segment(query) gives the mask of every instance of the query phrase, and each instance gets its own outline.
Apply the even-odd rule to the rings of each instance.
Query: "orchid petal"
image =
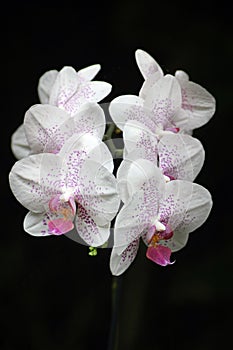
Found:
[[[66,112],[55,106],[47,105],[36,105],[32,107],[26,112],[24,121],[25,131],[30,146],[33,153],[49,152],[50,153],[58,153],[67,139],[68,140],[74,133],[86,132],[98,135],[102,138],[105,128],[105,118],[104,113],[100,106],[94,103],[88,103],[80,109],[80,110],[73,118]]]
[[[26,208],[35,212],[44,212],[44,204],[46,201],[46,197],[41,193],[40,180],[40,167],[43,155],[38,155],[36,156],[31,156],[22,159],[16,162],[13,166],[10,172],[9,177],[9,181],[11,189],[14,195],[21,204]]]
[[[187,73],[181,70],[177,70],[175,73],[176,80],[177,79],[180,83],[181,85],[182,83],[183,82],[187,82],[189,81],[189,77]]]
[[[122,95],[112,100],[109,107],[109,112],[112,119],[119,129],[123,130],[125,125],[128,120],[135,120],[143,124],[152,131],[155,130],[155,126],[154,122],[150,119],[150,111],[143,108],[144,101],[140,97],[133,95]]]
[[[108,240],[110,233],[110,223],[102,227],[98,226],[91,216],[88,214],[87,210],[79,204],[78,206],[77,213],[75,219],[75,226],[79,236],[83,239],[86,244],[90,246],[97,247],[102,245]]]
[[[81,106],[87,102],[99,102],[107,96],[111,92],[112,86],[112,85],[106,82],[98,81],[90,81],[80,84],[77,90],[70,98],[66,100],[63,106],[63,107],[69,114],[73,115],[77,113]]]
[[[204,125],[211,119],[215,112],[216,107],[216,103],[215,99],[206,89],[202,87],[198,84],[185,80],[180,79],[179,82],[181,86],[182,96],[182,107],[185,111],[189,119],[188,126],[187,124],[187,129],[195,129]]]
[[[174,134],[163,136],[158,144],[159,161],[159,165],[165,175],[174,179],[178,179],[190,181],[194,180],[200,171],[204,163],[204,159],[205,155],[204,148],[199,140],[188,135]]]
[[[140,89],[139,93],[139,97],[145,100],[147,96],[150,92],[150,91],[154,85],[159,79],[157,78],[157,74],[155,74],[146,79],[143,83]]]
[[[99,102],[107,96],[108,96],[112,89],[112,85],[106,82],[102,81],[89,81],[91,82],[86,82],[80,85],[79,91],[78,92],[78,96],[83,98],[90,102]]]
[[[78,83],[77,74],[74,68],[67,66],[66,66],[62,68],[62,69],[58,74],[50,92],[49,104],[65,109],[65,105],[70,98],[74,95],[77,90],[78,86]]]
[[[126,153],[127,154],[133,151],[134,153],[137,152],[138,158],[142,158],[150,160],[157,164],[157,139],[154,133],[152,133],[150,129],[140,122],[134,120],[130,120],[126,122],[123,133],[124,144]]]
[[[24,223],[24,230],[31,235],[36,236],[40,236],[45,237],[43,236],[60,235],[66,233],[72,230],[74,226],[71,220],[65,220],[61,218],[57,218],[56,216],[51,213],[36,213],[30,212],[25,216]]]
[[[212,198],[210,192],[204,187],[198,184],[186,182],[185,186],[190,189],[192,184],[191,198],[187,205],[185,215],[180,223],[176,227],[176,232],[180,231],[183,234],[192,232],[200,227],[207,219],[209,215],[212,208]],[[182,198],[184,201],[184,195],[182,189]]]
[[[127,202],[133,192],[133,190],[130,186],[129,184],[130,178],[128,179],[129,174],[134,174],[136,177],[136,173],[141,179],[141,183],[143,183],[147,178],[144,173],[140,174],[141,170],[141,167],[136,167],[136,170],[135,175],[134,172],[134,167],[133,162],[136,161],[141,158],[146,159],[147,154],[144,152],[143,154],[144,149],[142,148],[138,148],[128,154],[127,155],[124,159],[119,166],[117,170],[118,191],[122,201],[125,203]],[[133,166],[133,171],[130,172],[130,167]],[[154,159],[154,164],[157,164],[157,158],[156,161]],[[146,165],[151,167],[151,163],[147,164]]]
[[[144,104],[144,106],[153,112],[154,118],[154,122],[157,124],[161,124],[164,126],[172,124],[173,120],[173,116],[176,112],[181,106],[181,89],[177,80],[171,75],[166,75],[160,79],[157,83],[155,83],[147,95]]]
[[[40,101],[42,104],[46,104],[49,103],[50,96],[51,90],[54,84],[58,74],[58,71],[56,70],[51,70],[46,72],[40,77],[37,90],[38,90],[38,93]]]
[[[12,135],[11,140],[11,148],[14,155],[18,160],[26,157],[29,156],[30,152],[30,148],[25,134],[24,126],[23,124],[19,126]]]
[[[170,181],[170,182],[166,183],[165,190],[165,194],[163,199],[160,205],[159,211],[160,217],[160,221],[165,224],[169,224],[173,232],[180,223],[182,222],[187,210],[192,197],[193,183],[188,181],[180,180]]]
[[[84,161],[88,158],[88,159],[93,160],[102,165],[112,173],[114,167],[113,160],[111,153],[105,143],[103,143],[101,139],[97,138],[96,136],[89,133],[84,133],[82,134],[75,134],[69,138],[63,146],[59,153],[59,155],[65,159],[68,159],[70,169],[74,169],[77,174],[79,170]]]
[[[186,131],[188,127],[189,129],[189,116],[186,111],[182,108],[178,108],[174,113],[172,119],[172,123],[169,125],[172,126],[172,125],[176,128],[178,128],[178,132],[179,130],[181,134],[182,132],[186,134],[187,133]]]
[[[42,237],[46,236],[50,236],[51,234],[48,229],[48,224],[47,226],[48,218],[46,214],[47,213],[36,213],[29,211],[31,212],[28,212],[24,219],[23,225],[26,232],[33,236]]]
[[[135,56],[138,67],[145,80],[150,77],[153,76],[155,80],[155,81],[160,79],[163,75],[163,72],[161,68],[157,62],[155,61],[153,57],[143,50],[139,49],[137,49],[135,53]]]
[[[116,217],[114,242],[115,246],[120,249],[126,245],[129,245],[134,240],[139,238],[145,229],[149,227],[154,219],[158,217],[159,204],[163,196],[165,185],[164,179],[159,169],[150,162],[146,160],[138,160],[133,162],[129,169],[127,179],[128,186],[130,187],[128,201],[124,205]],[[117,186],[121,186],[119,182]]]
[[[124,248],[123,252],[119,255],[117,251],[118,251],[114,246],[111,253],[110,262],[110,269],[112,274],[116,276],[118,276],[125,272],[128,267],[129,267],[136,257],[137,253],[139,247],[140,239],[137,239],[132,242],[127,246]]]
[[[118,210],[120,203],[120,199],[117,192],[116,181],[115,176],[104,167],[100,164],[92,160],[87,159],[83,164],[79,173],[79,183],[77,196],[77,200],[82,206],[86,211],[90,217],[94,220],[96,224],[103,227],[111,221],[115,216]]]
[[[24,127],[26,136],[32,152],[33,153],[52,152],[57,153],[60,149],[64,143],[66,139],[70,137],[74,131],[74,120],[70,118],[69,114],[59,108],[55,106],[44,104],[38,104],[33,106],[26,112],[24,120]],[[69,120],[70,127],[66,126],[61,127],[63,123],[68,121]]]
[[[182,248],[187,242],[189,233],[193,231],[203,224],[209,215],[212,205],[212,200],[209,191],[202,186],[191,182],[180,180],[172,181],[166,184],[166,191],[164,200],[161,204],[159,212],[161,221],[169,224],[174,234],[168,241],[164,241],[163,245],[168,246],[172,251],[176,251]]]
[[[151,202],[151,206],[153,202],[153,207],[156,211],[157,205],[155,203],[161,199],[161,195],[164,191],[165,185],[165,181],[161,171],[156,165],[149,161],[145,159],[138,159],[132,162],[129,158],[128,160],[124,160],[121,164],[126,161],[131,162],[127,176],[128,191],[130,195],[133,194],[139,190],[143,190],[145,195],[145,196],[152,197],[156,198],[156,202],[151,198],[150,197]],[[120,186],[119,181],[117,186]]]
[[[51,197],[61,192],[61,190],[66,184],[66,173],[62,171],[62,165],[63,159],[53,154],[39,154],[35,155],[32,155],[16,162],[12,168],[9,176],[10,186],[13,193],[19,202],[28,209],[36,213],[41,213],[48,210],[48,202]]]
[[[151,213],[153,210],[153,214],[158,214],[154,211],[152,205],[149,213],[145,205],[146,199],[143,191],[141,190],[131,196],[129,201],[124,205],[118,214],[115,221],[114,238],[114,245],[118,250],[118,254],[120,254],[124,251],[125,247],[131,244],[135,240],[139,239],[142,233],[145,229],[149,227],[151,220]],[[153,200],[156,201],[156,199]]]
[[[80,107],[79,111],[73,116],[75,123],[75,128],[76,132],[88,132],[93,133],[102,140],[105,130],[105,115],[103,109],[96,103],[92,102],[88,102],[86,103]]]
[[[82,81],[89,81],[93,79],[97,74],[100,70],[101,68],[100,64],[95,64],[90,66],[89,66],[82,69],[77,72],[77,75],[81,82]]]

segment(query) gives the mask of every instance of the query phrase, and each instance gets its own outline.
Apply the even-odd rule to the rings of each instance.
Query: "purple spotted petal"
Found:
[[[121,254],[118,254],[118,249],[114,247],[113,248],[111,253],[110,262],[110,269],[113,275],[117,276],[122,274],[129,267],[136,257],[139,246],[140,240],[136,239],[123,249],[123,253],[122,251]]]
[[[182,248],[187,242],[189,233],[195,230],[203,224],[209,216],[212,206],[212,201],[211,196],[208,190],[202,186],[188,181],[176,180],[177,181],[172,181],[166,184],[166,190],[164,199],[161,203],[159,212],[161,221],[169,225],[174,234],[168,241],[163,244],[169,247],[172,251],[176,251]]]
[[[68,113],[55,106],[44,104],[39,104],[33,106],[26,112],[24,120],[24,127],[26,136],[32,152],[33,154],[46,152],[51,153],[58,153],[61,148],[67,139],[74,133],[75,127],[74,119],[71,118]]]
[[[93,218],[91,217],[86,209],[79,204],[78,207],[77,213],[75,219],[75,226],[78,234],[83,240],[86,244],[90,246],[97,247],[102,245],[108,240],[110,233],[110,222],[109,224],[105,226],[101,226],[97,225]]]
[[[125,245],[129,245],[131,242],[140,237],[145,229],[150,227],[154,219],[158,216],[159,204],[162,199],[164,192],[165,181],[159,169],[150,162],[145,160],[141,160],[133,162],[127,177],[127,182],[131,188],[129,192],[130,194],[128,201],[124,205],[117,216],[115,221],[114,244],[119,250],[119,251],[123,249]]]
[[[181,87],[182,97],[182,107],[185,111],[188,118],[188,124],[186,127],[187,130],[192,130],[202,126],[208,122],[211,119],[215,112],[216,106],[216,102],[214,97],[204,88],[198,84],[195,83],[188,80],[188,77],[184,77],[184,71],[182,75],[179,70],[175,75]]]
[[[156,80],[155,81],[160,79],[163,75],[163,72],[161,68],[157,62],[155,61],[153,57],[143,50],[139,49],[137,49],[135,53],[136,62],[140,71],[144,78],[145,79],[152,77]]]
[[[77,89],[70,98],[66,99],[65,103],[61,106],[71,115],[75,115],[79,110],[82,105],[83,105],[87,102],[99,102],[107,96],[111,91],[112,87],[110,83],[99,81],[89,81],[91,82],[86,81],[79,85]]]
[[[77,74],[74,68],[70,67],[66,66],[68,67],[63,67],[61,71],[58,74],[50,92],[49,103],[50,104],[56,106],[60,108],[65,109],[65,105],[70,98],[75,94],[78,88],[79,83],[77,78]]]
[[[87,133],[98,136],[102,139],[105,129],[105,117],[102,109],[97,103],[88,103],[80,109],[78,113],[72,117],[65,111],[55,106],[47,105],[35,105],[26,112],[24,120],[24,128],[32,153],[58,153],[66,141],[74,134]]]
[[[161,124],[164,129],[175,126],[174,123],[173,118],[178,109],[181,108],[181,89],[178,82],[174,76],[170,75],[166,75],[160,79],[157,83],[155,83],[148,93],[145,100],[144,105],[147,108],[152,111],[153,115],[153,120],[157,125]]]
[[[131,159],[141,158],[149,160],[157,164],[157,145],[158,143],[157,138],[153,132],[140,122],[134,120],[130,120],[126,122],[123,133],[124,144],[125,150],[125,155],[131,153]],[[137,158],[136,156],[137,153]]]
[[[96,162],[90,159],[86,160],[81,169],[79,175],[79,183],[77,197],[77,201],[81,204],[96,223],[97,224],[102,227],[109,223],[115,216],[118,210],[120,202],[120,199],[117,192],[115,176],[107,169],[103,166]]]
[[[159,161],[159,165],[163,172],[163,174],[167,176],[171,179],[180,179],[189,181],[193,181],[196,177],[200,171],[203,165],[205,156],[204,148],[199,140],[195,138],[188,135],[176,134],[171,134],[169,135],[163,136],[158,144]]]
[[[132,120],[137,121],[146,126],[149,130],[154,131],[156,126],[152,119],[150,114],[150,110],[143,107],[144,100],[139,97],[134,95],[124,95],[116,98],[111,101],[109,108],[109,112],[115,124],[123,131],[125,125],[127,121]]]
[[[74,220],[67,220],[63,217],[60,217],[50,212],[44,213],[39,213],[27,212],[29,213],[25,216],[24,223],[24,230],[28,233],[33,236],[40,237],[44,237],[52,235],[59,235],[64,234],[72,230],[74,226],[73,221]]]

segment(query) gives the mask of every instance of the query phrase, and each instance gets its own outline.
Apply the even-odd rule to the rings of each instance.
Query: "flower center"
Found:
[[[159,139],[166,135],[177,133],[180,131],[180,128],[173,126],[175,127],[167,127],[161,123],[158,123],[155,129],[155,132],[156,134]]]
[[[73,221],[76,210],[76,206],[75,201],[73,195],[73,190],[69,188],[65,188],[62,192],[62,194],[56,196],[51,198],[49,202],[49,208],[53,216],[52,220],[48,222],[49,232],[55,234],[61,234],[65,233],[69,231],[73,228]]]
[[[158,243],[162,240],[166,240],[170,239],[173,235],[173,232],[168,224],[164,224],[157,219],[156,219],[154,223],[149,229],[146,236],[147,241],[149,246],[151,246],[156,247]]]
[[[167,172],[164,172],[163,175],[166,183],[171,181],[176,179],[175,178],[175,176],[174,178],[171,174],[170,176]]]

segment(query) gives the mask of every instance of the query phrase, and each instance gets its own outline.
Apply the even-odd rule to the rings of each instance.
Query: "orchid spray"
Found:
[[[28,210],[23,223],[24,229],[28,234],[41,237],[63,235],[79,243],[89,247],[89,255],[96,256],[98,247],[111,249],[109,268],[113,276],[112,285],[112,321],[109,338],[109,350],[117,349],[118,306],[123,274],[134,261],[141,243],[147,245],[146,256],[152,262],[161,266],[169,266],[175,262],[171,255],[186,246],[190,233],[199,228],[207,219],[213,206],[210,191],[194,181],[204,165],[205,153],[203,145],[193,134],[195,129],[207,123],[215,113],[215,99],[206,89],[189,80],[187,73],[179,70],[173,75],[164,73],[153,57],[139,48],[135,53],[136,62],[144,80],[138,96],[129,94],[116,97],[109,103],[100,103],[111,91],[112,85],[106,82],[93,80],[101,66],[97,64],[82,69],[76,72],[74,68],[67,66],[60,70],[50,70],[40,77],[38,85],[38,94],[40,103],[32,106],[26,111],[23,122],[12,135],[11,142],[12,151],[17,160],[10,171],[9,182],[12,192],[18,201]],[[120,159],[120,165],[116,168],[115,158]]]

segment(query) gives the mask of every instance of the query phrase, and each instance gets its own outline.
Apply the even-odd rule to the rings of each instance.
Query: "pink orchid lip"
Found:
[[[160,245],[155,246],[157,247],[151,246],[149,246],[146,253],[146,257],[151,260],[157,264],[161,266],[165,266],[173,264],[175,262],[171,262],[170,259],[171,253],[171,249],[167,247]]]
[[[72,230],[74,227],[73,221],[76,210],[76,205],[75,201],[73,197],[70,197],[66,200],[62,199],[60,194],[52,198],[49,202],[49,208],[51,212],[51,213],[55,214],[58,218],[49,221],[48,224],[48,229],[49,233],[56,235],[60,235],[68,232]]]
[[[56,235],[61,235],[70,231],[74,228],[74,225],[72,221],[63,219],[64,218],[57,218],[59,219],[55,219],[48,222],[48,225],[49,233]]]
[[[165,266],[172,264],[174,263],[170,261],[171,251],[171,249],[160,244],[159,243],[160,240],[166,240],[170,239],[173,235],[173,232],[171,228],[168,224],[163,225],[167,228],[163,231],[156,231],[156,229],[155,225],[152,225],[149,229],[147,234],[147,238],[149,243],[146,254],[147,258],[158,264],[158,265]]]

